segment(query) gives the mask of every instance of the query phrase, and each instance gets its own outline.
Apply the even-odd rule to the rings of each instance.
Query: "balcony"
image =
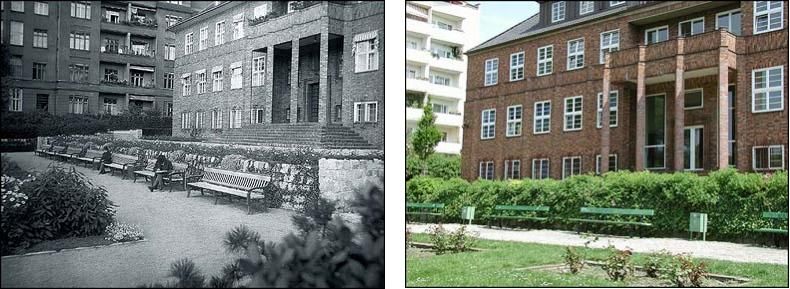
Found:
[[[423,109],[421,108],[411,107],[407,107],[406,110],[406,120],[409,121],[417,121],[421,118],[423,113]]]
[[[462,146],[460,143],[444,142],[439,142],[435,148],[435,152],[439,153],[452,154],[460,154]]]
[[[117,86],[121,86],[125,87],[129,86],[129,84],[127,80],[121,80],[116,77],[109,77],[102,80],[101,81],[102,84],[112,85]]]
[[[448,58],[436,56],[432,58],[431,66],[457,72],[462,73],[466,71],[466,65],[461,57],[456,58]]]
[[[432,95],[442,96],[454,99],[465,99],[465,91],[458,87],[452,86],[448,86],[431,83],[429,82],[426,87],[428,92]],[[407,82],[408,85],[408,79]]]
[[[101,60],[104,61],[119,63],[131,63],[149,66],[155,66],[155,50],[144,48],[136,48],[130,49],[126,46],[121,46],[105,45],[101,47]]]
[[[406,21],[406,27],[407,31],[408,31],[420,34],[427,36],[432,34],[433,28],[433,26],[429,23],[413,19],[407,18]]]
[[[407,60],[425,64],[432,63],[430,62],[434,60],[434,58],[432,58],[431,53],[429,50],[421,49],[415,49],[407,48]]]
[[[463,118],[461,114],[456,112],[449,112],[447,113],[435,113],[436,117],[435,124],[438,125],[457,127],[460,127],[463,123]]]
[[[406,83],[406,90],[410,91],[421,92],[427,92],[430,84],[427,78],[417,77],[419,78],[407,78]]]
[[[117,33],[126,34],[127,32],[136,35],[140,35],[150,37],[156,37],[156,32],[157,24],[155,19],[143,17],[134,18],[134,15],[131,21],[124,20],[112,21],[105,17],[102,17],[100,29],[107,31],[112,31]]]
[[[433,39],[440,40],[446,42],[462,45],[465,44],[466,39],[463,31],[455,27],[451,30],[441,28],[435,25],[431,25],[431,34]]]
[[[320,4],[321,1],[288,1],[286,5],[290,5],[290,7],[279,7],[279,9],[274,9],[265,15],[255,18],[247,19],[248,25],[253,26],[263,23],[267,22],[273,19],[278,18],[287,14],[306,9],[315,5]]]

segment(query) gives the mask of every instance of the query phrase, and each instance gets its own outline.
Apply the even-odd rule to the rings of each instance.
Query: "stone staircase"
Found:
[[[229,143],[247,145],[256,145],[278,147],[303,147],[333,149],[376,149],[376,147],[370,144],[354,131],[347,127],[337,124],[299,123],[285,123],[281,124],[254,124],[246,125],[240,129],[234,129],[226,131],[220,136],[211,140],[220,143]]]

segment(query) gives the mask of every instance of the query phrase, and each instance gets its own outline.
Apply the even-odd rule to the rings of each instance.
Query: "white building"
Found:
[[[479,34],[479,4],[475,5],[462,1],[408,1],[406,8],[406,62],[406,120],[407,135],[413,131],[422,115],[422,107],[430,100],[436,117],[436,125],[443,134],[443,138],[436,148],[437,153],[460,154],[462,141],[463,111],[466,89],[466,78],[467,58],[463,53],[478,44]]]

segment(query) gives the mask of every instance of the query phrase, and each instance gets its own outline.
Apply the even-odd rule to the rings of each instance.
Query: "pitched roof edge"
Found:
[[[504,31],[494,36],[472,48],[468,50],[465,54],[468,54],[476,52],[485,49],[490,47],[486,47],[483,46],[487,43],[492,41],[498,37],[514,29],[520,25],[532,19],[533,18],[538,17],[539,13],[535,13],[535,14],[520,22],[516,24]],[[491,46],[491,47],[496,46],[501,44],[503,43],[501,43]],[[504,43],[509,42],[508,40]],[[519,39],[521,38],[516,38]]]

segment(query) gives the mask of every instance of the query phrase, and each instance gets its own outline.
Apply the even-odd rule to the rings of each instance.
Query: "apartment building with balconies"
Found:
[[[126,110],[143,110],[158,111],[165,115],[172,115],[172,96],[174,84],[175,35],[165,29],[181,20],[187,18],[207,6],[211,2],[193,1],[2,1],[2,45],[9,47],[11,74],[8,81],[10,92],[8,111],[44,111],[54,114],[119,114]]]
[[[478,43],[479,5],[470,4],[465,1],[408,1],[406,8],[406,121],[407,136],[414,131],[423,112],[422,107],[429,103],[437,117],[435,124],[442,134],[442,139],[434,150],[440,153],[457,154],[461,152],[463,129],[463,114],[465,94],[467,58],[463,53]]]
[[[469,51],[469,71],[464,120],[465,125],[461,172],[466,179],[561,178],[591,172],[597,173],[618,170],[669,172],[678,171],[705,172],[731,166],[741,171],[768,172],[787,168],[788,136],[788,2],[782,1],[540,1],[540,12]]]

